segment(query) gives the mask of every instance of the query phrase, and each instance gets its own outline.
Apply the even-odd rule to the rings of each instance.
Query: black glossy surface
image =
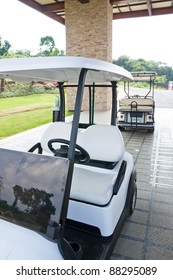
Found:
[[[46,233],[48,224],[51,225],[56,226],[59,221],[63,201],[69,163],[68,159],[65,159],[54,157],[45,156],[37,154],[15,151],[4,149],[0,149],[0,217],[29,228],[41,232]]]
[[[108,237],[101,237],[101,235],[97,232],[95,228],[91,227],[86,227],[79,225],[80,224],[72,220],[71,222],[67,221],[67,224],[65,230],[65,238],[68,240],[69,244],[76,244],[76,247],[81,248],[81,253],[79,259],[86,260],[97,260],[110,259],[110,258],[121,231],[127,217],[127,202],[126,204],[121,215],[116,227],[112,235]]]

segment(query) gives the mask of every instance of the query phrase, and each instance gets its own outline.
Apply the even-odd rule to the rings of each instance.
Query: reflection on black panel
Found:
[[[63,159],[59,158],[46,156],[3,149],[0,149],[0,217],[43,233],[46,233],[48,225],[51,226],[56,226],[59,221],[64,194],[66,182],[69,163],[67,159]]]

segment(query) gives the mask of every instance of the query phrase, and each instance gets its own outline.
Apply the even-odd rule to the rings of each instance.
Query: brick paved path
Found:
[[[173,260],[173,109],[156,109],[156,126],[154,134],[147,133],[146,131],[127,131],[123,132],[123,137],[126,145],[126,149],[133,155],[137,171],[137,176],[138,196],[136,210],[126,223],[112,255],[112,259],[169,259]]]

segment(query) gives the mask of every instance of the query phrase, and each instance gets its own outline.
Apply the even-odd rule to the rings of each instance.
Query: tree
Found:
[[[40,44],[39,44],[41,48],[40,47],[40,51],[38,55],[41,56],[58,56],[60,53],[58,49],[56,48],[55,43],[55,42],[52,36],[44,36],[46,37],[41,37],[40,42]]]
[[[3,41],[2,40],[1,36],[0,38],[0,56],[4,56],[4,55],[8,54],[8,52],[11,47],[11,45],[7,40]]]
[[[36,216],[40,214],[40,208],[45,210],[43,211],[49,216],[52,214],[54,214],[56,209],[55,208],[52,204],[50,198],[53,197],[53,194],[50,194],[43,190],[40,190],[36,188],[32,188],[28,189],[24,189],[20,196],[20,200],[22,203],[23,204],[27,206],[27,212],[32,214]]]
[[[23,190],[21,186],[15,185],[13,188],[13,192],[15,197],[14,201],[12,205],[14,207],[18,206],[17,205],[18,200],[20,200],[20,198],[23,194]]]
[[[0,93],[4,91],[5,83],[5,79],[3,77],[0,81]]]
[[[7,40],[3,41],[2,40],[1,36],[0,38],[0,58],[8,55],[9,50],[11,47],[11,45]],[[3,92],[4,90],[5,81],[6,80],[2,79],[0,81],[0,92]]]
[[[113,63],[123,67],[129,71],[131,71],[129,72],[133,71],[133,62],[130,58],[130,57],[126,55],[124,55],[120,56],[117,60],[113,60]]]
[[[14,50],[16,51],[11,53],[11,57],[15,57],[19,58],[22,57],[20,58],[25,57],[30,57],[31,55],[31,51],[26,49],[22,50],[24,49],[19,49],[21,50]]]

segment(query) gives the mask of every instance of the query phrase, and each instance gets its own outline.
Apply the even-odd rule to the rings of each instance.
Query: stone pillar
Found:
[[[112,6],[108,0],[89,0],[82,4],[80,0],[65,0],[66,28],[66,55],[89,57],[111,62],[112,62]],[[96,93],[96,110],[106,110],[110,108],[110,92],[103,89],[99,89],[103,91],[102,97],[99,100]],[[68,91],[67,103],[68,109],[72,111],[74,104],[74,93]],[[88,110],[88,105],[87,96],[84,95],[83,110]]]

